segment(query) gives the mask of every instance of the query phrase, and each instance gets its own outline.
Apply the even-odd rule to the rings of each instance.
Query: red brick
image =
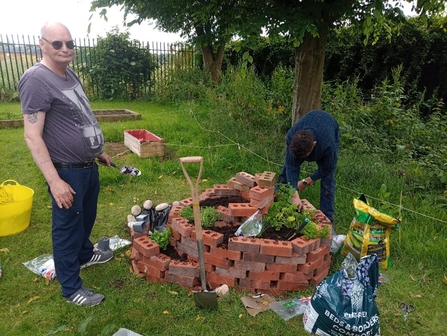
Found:
[[[163,271],[167,270],[170,264],[171,260],[172,259],[164,254],[161,253],[157,255],[150,257],[148,263],[156,268],[161,269],[159,270]]]
[[[198,253],[197,246],[194,248],[191,247],[180,242],[177,242],[177,246],[176,250],[177,250],[180,256],[181,256],[184,254],[191,256],[195,258],[198,258]]]
[[[248,201],[250,201],[249,191],[242,191],[244,192],[240,192],[240,195],[245,199]]]
[[[307,262],[306,264],[298,265],[297,267],[298,271],[300,271],[306,274],[309,274],[319,267],[323,262],[323,258],[320,259],[313,262]]]
[[[200,280],[196,277],[188,276],[182,276],[171,274],[167,271],[164,278],[166,282],[178,284],[180,286],[188,288],[192,288],[198,286]]]
[[[248,279],[251,280],[262,280],[266,281],[279,280],[280,273],[269,271],[264,271],[260,272],[254,271],[249,271]]]
[[[274,196],[274,188],[264,188],[257,186],[254,187],[249,190],[250,199],[258,200],[262,200]]]
[[[216,267],[215,272],[216,274],[220,275],[233,277],[241,279],[245,279],[247,271],[246,270],[236,269],[233,267],[226,268]]]
[[[229,250],[217,247],[211,247],[210,252],[213,255],[220,258],[227,258],[231,260],[241,260],[241,255],[242,255],[241,251]]]
[[[249,285],[250,283],[250,288],[254,289],[252,290],[255,291],[259,291],[259,292],[270,289],[271,283],[270,281],[262,280],[248,280]]]
[[[257,210],[257,208],[255,208],[246,203],[229,203],[228,205],[229,211],[231,216],[240,217],[249,217],[254,214]]]
[[[228,187],[239,191],[242,192],[248,192],[250,188],[250,187],[239,182],[234,178],[229,179],[227,182]]]
[[[181,234],[171,226],[172,237],[176,240],[181,240]]]
[[[188,276],[196,277],[200,276],[199,267],[200,266],[196,263],[190,262],[184,262],[180,261],[172,260],[169,266],[169,270],[168,270],[171,275]]]
[[[220,205],[216,207],[216,211],[220,213],[221,217],[225,222],[229,223],[233,223],[237,220],[235,220],[235,216],[231,216],[230,213],[229,209],[226,207]]]
[[[318,248],[314,250],[309,252],[307,255],[307,262],[312,262],[324,257],[326,255],[330,253],[330,248],[327,246],[319,246]]]
[[[189,224],[187,220],[182,217],[176,217],[172,219],[172,221],[171,226],[173,230],[176,230],[180,235],[188,237],[190,236],[193,228],[194,227],[190,224]]]
[[[249,204],[253,207],[259,209],[263,209],[274,201],[274,195],[272,195],[262,200],[251,199]]]
[[[205,263],[210,263],[210,264],[224,268],[228,268],[230,265],[230,261],[227,259],[223,258],[219,258],[210,254],[211,253],[204,253],[205,259]]]
[[[243,259],[244,261],[255,262],[270,263],[268,264],[274,263],[275,256],[257,253],[244,252],[243,255]]]
[[[208,282],[213,285],[212,287],[214,288],[219,286],[223,284],[226,284],[230,287],[234,287],[236,283],[236,278],[234,277],[221,275],[214,273],[208,273],[206,277]]]
[[[180,205],[185,206],[185,207],[188,206],[192,206],[193,201],[192,198],[189,198],[179,201]]]
[[[154,284],[161,283],[165,283],[165,282],[164,278],[159,278],[153,277],[149,275],[146,275],[146,281],[151,283]]]
[[[256,184],[255,177],[252,175],[248,173],[244,172],[241,172],[237,173],[235,178],[236,180],[237,181],[251,188],[255,186]]]
[[[319,267],[315,269],[313,275],[316,276],[320,274],[322,272],[328,267],[330,267],[332,262],[331,257],[329,254],[327,257],[326,255],[322,263]]]
[[[168,223],[170,223],[172,222],[172,218],[176,217],[180,217],[180,213],[184,206],[179,205],[177,206],[172,206],[168,216]]]
[[[143,261],[139,261],[138,264],[140,271],[141,271],[147,275],[149,275],[152,277],[159,278],[163,278],[165,273],[165,272],[160,270],[160,269],[155,268],[155,267],[148,264]]]
[[[291,242],[287,241],[282,241],[270,239],[261,239],[260,246],[260,254],[264,254],[276,256],[291,256],[292,254],[292,246]]]
[[[228,248],[229,250],[233,250],[245,252],[259,253],[260,245],[260,239],[241,237],[230,237],[229,240],[228,244]]]
[[[234,268],[240,270],[249,270],[258,271],[260,272],[265,270],[265,263],[255,262],[239,261],[235,261],[234,264]]]
[[[297,272],[295,273],[286,273],[282,274],[281,279],[281,281],[295,283],[308,283],[309,281],[310,276],[305,274],[302,272]]]
[[[331,224],[331,221],[320,211],[322,210],[318,210],[315,215],[317,219],[317,222],[321,224]]]
[[[277,285],[277,289],[279,290],[290,291],[304,291],[308,289],[308,284],[293,283],[281,281],[278,281]]]
[[[131,249],[131,254],[130,259],[133,260],[137,261],[141,260],[143,256],[141,256],[143,255],[134,248]]]
[[[292,264],[296,266],[298,264],[305,264],[307,261],[306,255],[298,255],[294,253],[292,253],[292,256],[288,257],[279,256],[275,257],[275,263],[280,264]]]
[[[316,209],[309,201],[305,199],[301,199],[301,203],[302,203],[304,211],[305,210],[316,210]]]
[[[237,190],[229,187],[228,185],[224,184],[215,184],[214,187],[214,191],[215,195],[222,196],[236,196],[240,194],[241,193]]]
[[[141,236],[143,237],[136,238],[133,242],[133,247],[144,256],[146,257],[150,257],[156,255],[160,253],[160,249],[158,244],[152,241],[149,237],[145,236]]]
[[[317,249],[320,245],[320,239],[314,239],[308,240],[303,237],[299,237],[291,241],[293,250],[296,254],[301,255],[306,254],[312,250]]]
[[[144,272],[141,272],[139,268],[138,261],[134,260],[132,260],[131,263],[134,274],[138,277],[144,276]]]
[[[216,195],[214,193],[214,189],[206,189],[206,190],[202,192],[199,196],[199,202],[203,202],[216,197]]]
[[[176,240],[172,235],[169,239],[169,244],[173,247],[175,248],[177,245],[178,240]]]
[[[215,231],[209,230],[203,230],[203,243],[206,245],[210,246],[215,247],[222,243],[224,238],[223,234],[219,233]]]
[[[266,264],[266,269],[269,271],[283,273],[287,272],[288,273],[293,273],[297,271],[297,265],[295,264]]]
[[[321,271],[321,273],[313,277],[310,281],[310,285],[315,287],[322,281],[327,277],[329,270],[330,267],[328,266],[327,268]]]
[[[271,188],[275,186],[276,173],[272,172],[265,171],[259,176],[258,185],[263,188]]]

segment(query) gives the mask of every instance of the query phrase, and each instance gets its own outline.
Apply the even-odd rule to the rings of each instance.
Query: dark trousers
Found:
[[[71,186],[76,193],[74,196],[74,202],[71,208],[67,209],[58,207],[50,192],[52,199],[52,233],[53,255],[57,279],[61,285],[62,289],[62,296],[68,297],[79,289],[82,285],[82,280],[80,277],[80,265],[89,261],[93,254],[93,245],[89,238],[96,218],[97,208],[97,202],[100,188],[99,179],[98,168],[95,163],[91,168],[69,168],[57,169],[60,177]]]

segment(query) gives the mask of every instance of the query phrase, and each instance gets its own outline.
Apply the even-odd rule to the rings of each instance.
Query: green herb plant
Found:
[[[166,250],[167,247],[169,243],[169,239],[172,235],[172,231],[170,227],[169,227],[164,231],[163,232],[157,231],[153,232],[150,237],[153,241],[157,243],[162,250]]]
[[[221,219],[221,217],[218,211],[213,207],[201,207],[200,213],[202,225],[204,227],[213,227],[215,222]],[[194,220],[194,215],[192,206],[188,206],[183,208],[180,212],[181,216],[189,221],[193,222]]]

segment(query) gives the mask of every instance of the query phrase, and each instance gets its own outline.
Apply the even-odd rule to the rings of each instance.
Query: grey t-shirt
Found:
[[[49,151],[50,156],[53,162],[64,162],[79,163],[93,160],[102,153],[104,142],[103,134],[94,115],[81,83],[73,71],[67,67],[65,78],[59,76],[42,64],[37,63],[25,72],[21,78],[18,86],[23,114],[31,114],[40,111],[46,112],[43,134],[43,139]]]

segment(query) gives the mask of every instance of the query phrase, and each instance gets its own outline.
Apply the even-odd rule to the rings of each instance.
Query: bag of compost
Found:
[[[349,253],[355,256],[357,260],[367,255],[376,254],[379,261],[379,265],[386,269],[391,267],[390,250],[390,236],[399,226],[401,221],[400,218],[394,218],[386,214],[380,212],[368,204],[366,197],[362,194],[359,198],[353,200],[355,215],[352,221],[348,232],[343,244],[341,253],[344,257]]]
[[[335,336],[344,336],[348,335],[353,336],[380,336],[380,328],[379,313],[375,298],[377,294],[378,282],[378,260],[376,255],[370,255],[362,258],[356,268],[356,274],[354,278],[350,278],[345,270],[343,269],[322,281],[317,287],[309,303],[303,316],[305,330],[313,334],[324,336],[330,335]]]

